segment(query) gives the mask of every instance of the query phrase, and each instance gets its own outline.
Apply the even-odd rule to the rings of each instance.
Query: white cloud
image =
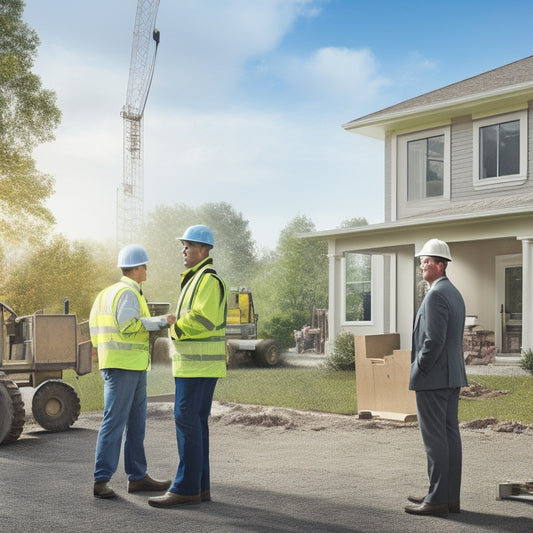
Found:
[[[284,74],[297,91],[304,95],[317,97],[323,100],[328,99],[335,99],[329,104],[345,106],[351,104],[361,108],[361,101],[365,102],[375,97],[377,91],[388,84],[388,80],[378,74],[378,66],[374,57],[370,50],[366,49],[356,50],[345,48],[328,47],[319,49],[307,58],[291,58],[283,68]]]

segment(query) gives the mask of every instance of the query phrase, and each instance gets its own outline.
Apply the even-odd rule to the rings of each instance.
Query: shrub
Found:
[[[527,371],[532,374],[533,374],[533,351],[530,347],[529,349],[523,349],[521,350],[521,354],[522,356],[519,364],[522,369]]]
[[[300,311],[278,312],[272,314],[269,319],[263,323],[259,322],[260,325],[258,335],[261,338],[271,338],[280,340],[282,348],[289,348],[295,346],[294,334],[294,330],[299,330],[308,319],[307,314]]]
[[[345,371],[346,370],[355,370],[355,357],[354,334],[346,331],[337,335],[334,342],[334,350],[332,354],[326,358],[325,363],[326,368],[333,370]]]

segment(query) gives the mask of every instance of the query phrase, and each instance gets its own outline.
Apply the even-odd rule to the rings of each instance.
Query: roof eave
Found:
[[[500,219],[520,218],[528,214],[533,214],[533,206],[524,206],[476,213],[469,215],[460,214],[437,217],[421,217],[406,219],[400,221],[381,223],[372,225],[321,231],[296,235],[299,238],[304,238],[316,240],[326,240],[344,238],[361,234],[367,234],[374,233],[379,234],[389,232],[402,231],[407,228],[415,228],[418,226],[422,227],[426,230],[430,228],[434,225],[441,228],[445,226],[452,226],[458,224],[493,221]]]
[[[456,116],[483,112],[484,109],[491,109],[496,101],[501,105],[508,105],[520,102],[526,102],[533,97],[533,81],[484,92],[431,104],[418,106],[408,109],[379,113],[351,121],[341,126],[347,131],[383,140],[387,131],[402,129],[412,126],[413,127],[422,122],[450,121],[452,116]]]

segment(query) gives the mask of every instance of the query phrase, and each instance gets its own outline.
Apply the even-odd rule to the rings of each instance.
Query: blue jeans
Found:
[[[144,448],[147,405],[146,376],[146,371],[136,371],[120,369],[102,369],[101,374],[104,380],[104,410],[102,422],[97,439],[94,476],[95,482],[108,481],[116,471],[120,455],[123,434],[125,429],[124,460],[124,466],[129,480],[136,480],[143,479],[147,473],[147,465]]]
[[[179,463],[175,479],[169,491],[177,494],[188,495],[196,495],[205,490],[210,490],[209,439],[208,418],[210,413],[213,396],[218,378],[175,378],[175,406],[174,411],[177,443],[179,455]]]

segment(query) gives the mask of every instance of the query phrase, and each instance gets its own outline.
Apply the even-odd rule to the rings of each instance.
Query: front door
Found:
[[[519,253],[514,255],[500,256],[496,257],[497,310],[498,314],[496,325],[496,341],[498,352],[502,354],[520,354],[522,339],[522,257]]]

